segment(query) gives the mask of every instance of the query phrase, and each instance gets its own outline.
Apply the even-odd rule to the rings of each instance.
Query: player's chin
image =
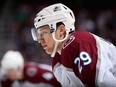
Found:
[[[52,54],[52,51],[48,50],[46,50],[47,55],[48,54]]]
[[[16,76],[12,76],[12,78],[10,75],[9,79],[12,81],[16,80],[17,79]]]

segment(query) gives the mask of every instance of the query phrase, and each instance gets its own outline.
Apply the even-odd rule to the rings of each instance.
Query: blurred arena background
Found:
[[[30,29],[33,27],[34,27],[33,22],[33,20],[36,14],[44,7],[51,4],[60,2],[66,5],[72,9],[73,10],[76,17],[76,22],[75,27],[76,25],[76,30],[86,30],[98,35],[110,41],[115,45],[116,45],[116,5],[115,0],[4,0],[0,1],[0,61],[5,51],[12,49],[21,51],[25,59],[25,61],[32,61],[36,62],[43,63],[51,64],[51,59],[49,55],[47,55],[40,45],[32,40]]]

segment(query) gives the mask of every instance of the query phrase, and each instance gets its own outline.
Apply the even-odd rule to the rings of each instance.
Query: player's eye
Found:
[[[39,36],[42,37],[46,36],[47,34],[51,34],[50,33],[43,31],[45,32],[40,33]]]

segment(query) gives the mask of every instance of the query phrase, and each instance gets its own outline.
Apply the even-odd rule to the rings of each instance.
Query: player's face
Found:
[[[7,70],[7,75],[10,80],[17,80],[17,79],[19,80],[23,79],[23,67],[19,66],[17,69],[13,69],[13,68]]]
[[[14,80],[18,79],[17,78],[16,74],[16,70],[12,69],[8,69],[7,71],[7,75],[9,79]]]
[[[48,27],[47,25],[45,26],[40,27],[37,31],[38,33],[38,42],[41,43],[41,44],[46,52],[49,54],[52,54],[54,49],[55,42],[50,31],[49,25]],[[62,40],[65,36],[65,32],[66,34],[65,30],[65,26],[63,25],[59,25],[61,26],[58,26],[55,32],[55,38],[58,40]],[[59,52],[61,52],[62,47],[62,43],[59,43],[56,51]]]
[[[45,50],[47,54],[52,54],[54,48],[54,44],[55,42],[52,37],[52,33],[51,35],[49,26],[45,25],[47,26],[40,27],[37,31],[39,35],[38,36],[38,41],[42,46],[44,50]]]

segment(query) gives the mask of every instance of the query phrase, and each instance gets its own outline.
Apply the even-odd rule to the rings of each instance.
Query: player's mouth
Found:
[[[45,45],[42,47],[46,50],[47,49],[47,45]]]

